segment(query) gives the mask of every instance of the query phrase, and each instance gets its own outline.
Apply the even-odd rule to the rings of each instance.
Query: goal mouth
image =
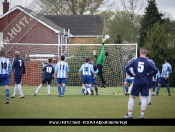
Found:
[[[6,52],[6,57],[12,61],[14,57],[13,52],[18,51],[22,54],[19,56],[25,60],[26,70],[26,74],[22,78],[22,84],[24,88],[24,94],[32,95],[36,88],[41,82],[44,75],[40,73],[44,65],[47,64],[48,58],[53,58],[53,67],[60,59],[61,55],[65,55],[65,60],[68,64],[70,69],[69,78],[67,79],[66,90],[65,94],[69,95],[81,95],[81,90],[82,80],[78,76],[78,72],[81,65],[85,63],[85,58],[88,57],[96,64],[97,60],[96,61],[95,54],[98,58],[101,52],[101,44],[48,44],[14,43],[3,43],[3,46]],[[105,51],[108,51],[109,55],[104,61],[103,66],[103,75],[105,79],[108,84],[106,88],[107,89],[101,88],[101,81],[99,76],[97,74],[97,83],[99,90],[99,94],[106,95],[124,95],[123,89],[123,85],[125,77],[126,71],[125,73],[124,67],[127,62],[127,60],[133,58],[137,57],[137,44],[104,44]],[[51,94],[58,95],[56,80],[52,80],[51,87]],[[47,95],[47,91],[46,88],[42,88],[38,94]],[[13,88],[14,84],[14,80],[12,77],[10,84]]]

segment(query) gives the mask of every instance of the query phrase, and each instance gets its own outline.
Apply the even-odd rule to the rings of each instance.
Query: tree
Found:
[[[155,0],[148,0],[148,7],[147,7],[144,15],[143,16],[143,20],[142,18],[141,23],[140,34],[139,47],[145,46],[144,45],[147,39],[147,37],[146,33],[148,29],[149,29],[157,22],[163,23],[165,21],[162,18],[163,15],[162,14],[158,12],[158,8],[157,8]]]
[[[138,32],[140,27],[139,26],[139,21],[141,18],[141,16],[137,15],[137,18],[135,14],[134,13],[134,15],[129,12],[125,11],[117,11],[115,14],[115,15],[112,20],[111,18],[109,21],[110,24],[108,25],[110,33],[109,33],[111,37],[111,41],[117,43],[115,42],[120,43],[126,41],[131,42],[129,43],[134,43],[138,41],[138,40],[137,36],[139,35]],[[134,16],[135,15],[135,18],[134,23],[131,18]]]
[[[150,56],[154,61],[157,67],[161,70],[162,66],[163,62],[164,64],[164,60],[167,56],[170,60],[170,64],[172,65],[173,69],[175,69],[174,64],[175,64],[173,60],[175,60],[175,44],[174,40],[175,36],[175,32],[174,31],[169,29],[168,33],[167,30],[167,26],[168,25],[157,22],[152,27],[147,30],[146,34],[147,38],[145,42],[145,46],[149,49],[150,55]],[[171,85],[175,85],[175,83],[173,81],[175,78],[175,71],[172,76],[170,81]],[[173,27],[172,28],[173,30]]]
[[[82,14],[80,15],[89,14],[94,14],[99,11],[99,8],[107,2],[104,0],[48,0],[50,1],[46,0],[40,0],[39,4],[40,4],[43,10],[44,13],[45,11],[47,15],[59,15],[57,14],[61,15],[76,14]]]

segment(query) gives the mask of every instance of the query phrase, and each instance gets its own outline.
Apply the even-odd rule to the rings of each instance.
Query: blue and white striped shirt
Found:
[[[161,77],[164,77],[165,74],[168,78],[172,71],[172,66],[167,62],[163,64],[162,66],[162,70]]]
[[[67,78],[67,72],[69,72],[69,68],[68,63],[64,61],[61,61],[57,63],[55,67],[55,72],[57,72],[57,78]]]
[[[11,75],[12,71],[12,66],[9,60],[10,59],[4,58],[0,58],[0,74],[7,74]]]
[[[79,74],[81,71],[83,75],[90,75],[91,77],[91,72],[94,73],[93,65],[88,63],[86,63],[82,65],[79,70]]]

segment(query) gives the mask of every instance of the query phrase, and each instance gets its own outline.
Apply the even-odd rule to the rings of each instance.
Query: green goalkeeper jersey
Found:
[[[104,45],[102,45],[101,50],[100,56],[97,58],[97,64],[102,64],[103,66],[103,63],[106,57],[104,47]]]

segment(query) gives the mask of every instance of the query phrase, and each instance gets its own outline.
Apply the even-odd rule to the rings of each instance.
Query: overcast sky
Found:
[[[171,19],[175,20],[175,0],[156,0],[157,6],[160,12],[165,12],[170,14],[171,15]],[[27,4],[27,6],[34,0],[6,0],[12,3],[11,4],[10,7],[14,7],[16,5],[21,5],[25,7],[26,7]],[[0,14],[1,16],[3,12],[2,3],[4,0],[0,0]],[[120,0],[116,0],[117,4],[120,4]],[[147,4],[147,0],[143,0],[145,1],[145,4]]]

